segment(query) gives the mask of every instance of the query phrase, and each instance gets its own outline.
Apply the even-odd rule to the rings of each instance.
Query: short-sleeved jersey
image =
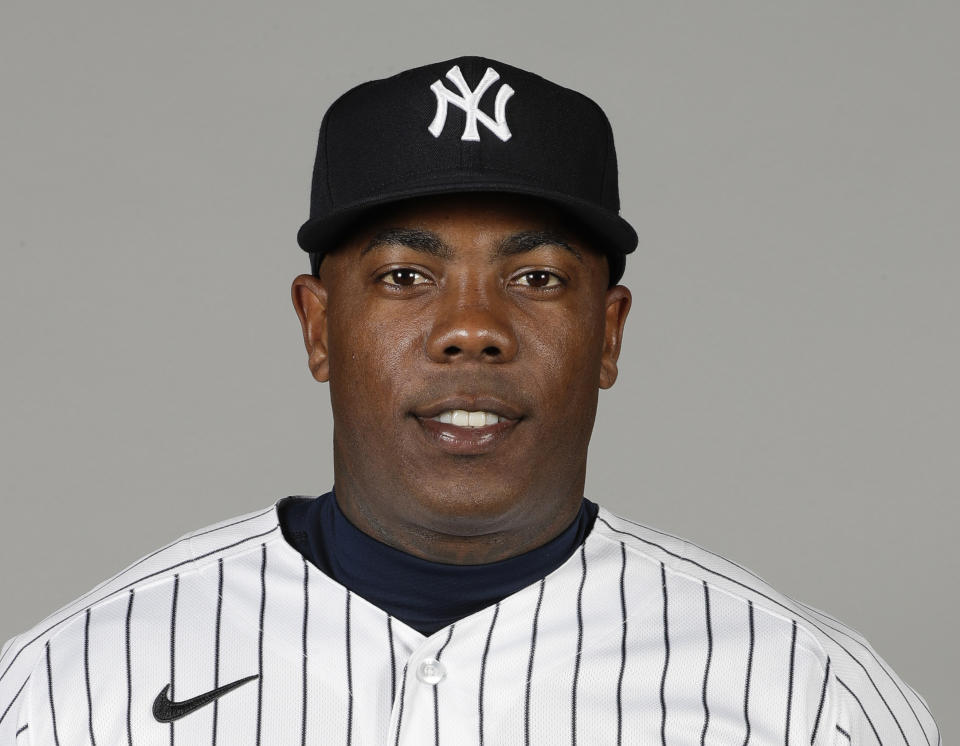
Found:
[[[581,548],[553,573],[494,604],[425,637],[320,572],[284,540],[274,507],[192,533],[145,557],[4,646],[0,655],[0,746],[152,745],[457,744],[882,744],[939,745],[939,732],[925,703],[856,632],[822,613],[781,595],[748,570],[682,540],[600,510],[596,524]]]

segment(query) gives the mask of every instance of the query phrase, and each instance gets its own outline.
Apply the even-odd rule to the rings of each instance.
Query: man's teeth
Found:
[[[444,411],[432,419],[445,424],[451,424],[462,427],[477,428],[495,424],[500,421],[500,417],[494,413],[483,411],[469,411],[456,409]]]

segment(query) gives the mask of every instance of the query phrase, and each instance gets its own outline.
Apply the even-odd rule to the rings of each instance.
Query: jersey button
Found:
[[[420,681],[426,684],[435,686],[441,682],[446,676],[446,671],[444,666],[438,660],[431,658],[427,658],[420,663],[417,669],[417,676]]]

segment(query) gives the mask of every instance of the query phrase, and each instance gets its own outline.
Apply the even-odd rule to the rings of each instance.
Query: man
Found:
[[[500,62],[466,56],[356,87],[332,105],[321,126],[309,219],[300,230],[299,244],[311,254],[313,274],[296,277],[291,290],[314,378],[329,383],[334,422],[334,491],[317,498],[287,498],[263,511],[198,531],[144,558],[5,646],[0,656],[0,743],[426,744],[685,743],[936,744],[940,735],[925,704],[860,637],[840,623],[779,594],[745,569],[671,536],[617,517],[583,497],[587,451],[600,388],[612,387],[631,294],[618,283],[637,236],[620,216],[612,133],[600,107],[581,95]]]

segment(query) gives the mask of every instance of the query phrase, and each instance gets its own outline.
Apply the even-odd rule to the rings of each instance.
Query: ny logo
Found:
[[[458,66],[454,66],[446,73],[446,77],[455,84],[461,95],[454,94],[439,79],[430,86],[437,99],[437,110],[434,118],[427,130],[438,139],[445,126],[448,103],[452,103],[466,113],[466,123],[461,139],[465,141],[480,141],[477,125],[479,121],[504,142],[510,139],[511,135],[505,116],[506,103],[515,92],[510,85],[503,84],[497,94],[495,101],[495,119],[491,119],[487,114],[479,109],[480,100],[489,87],[500,78],[499,74],[489,67],[475,90],[470,90]]]

